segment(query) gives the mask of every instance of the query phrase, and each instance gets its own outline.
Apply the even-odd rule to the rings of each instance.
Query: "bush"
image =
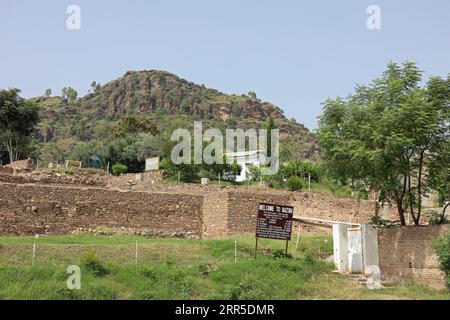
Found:
[[[295,191],[302,190],[303,186],[303,182],[300,178],[296,176],[293,176],[286,180],[286,185],[290,191]]]
[[[140,266],[138,270],[139,274],[140,274],[143,276],[152,280],[156,280],[157,278],[157,272],[153,267],[146,265],[142,266]]]
[[[128,167],[124,165],[120,164],[116,164],[112,166],[112,170],[114,175],[119,175],[126,172],[128,169]]]
[[[378,216],[373,216],[369,222],[369,224],[373,225],[374,228],[389,228],[394,226],[394,224],[392,221],[384,219]]]
[[[261,289],[256,286],[256,284],[248,281],[243,281],[236,285],[229,285],[225,286],[224,294],[224,298],[228,300],[261,300],[266,298],[265,293]]]
[[[282,259],[286,258],[288,259],[292,259],[292,255],[289,253],[286,254],[284,250],[278,249],[272,252],[272,257],[276,259]]]
[[[108,274],[109,272],[99,259],[94,251],[87,252],[89,253],[84,254],[81,260],[81,265],[95,276],[100,277]]]
[[[439,258],[439,262],[440,268],[446,275],[447,279],[447,283],[446,284],[448,289],[450,290],[450,233],[446,235],[441,237],[435,242],[433,247]]]

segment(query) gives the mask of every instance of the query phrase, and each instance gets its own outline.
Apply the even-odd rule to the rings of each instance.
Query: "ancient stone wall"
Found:
[[[111,227],[116,228],[137,228],[147,235],[162,236],[192,236],[201,237],[202,227],[202,215],[203,197],[183,194],[151,193],[110,190],[99,188],[81,188],[69,186],[37,185],[0,183],[0,234],[17,235],[52,234],[67,234],[79,228]]]
[[[441,235],[450,232],[450,225],[439,226],[399,227],[384,229],[379,229],[378,234],[379,260],[382,277],[386,279],[412,279],[420,283],[439,289],[443,289],[445,284],[445,279],[444,275],[438,268],[438,258],[432,247],[433,241]]]
[[[144,234],[165,236],[178,235],[193,235],[207,239],[220,239],[235,233],[254,233],[258,202],[265,202],[289,205],[294,205],[294,215],[308,216],[341,221],[366,222],[375,212],[374,203],[369,201],[359,201],[351,199],[340,199],[317,193],[253,189],[249,187],[179,184],[147,184],[142,181],[132,180],[133,184],[124,187],[116,181],[114,177],[97,175],[61,175],[45,172],[13,176],[8,174],[0,175],[0,234],[9,234],[32,235],[36,233],[58,234],[69,233],[78,228],[110,227],[143,229]],[[301,232],[331,232],[327,229],[313,229],[306,225]]]
[[[9,167],[13,169],[13,170],[24,171],[31,171],[33,168],[33,161],[30,159],[25,159],[27,160],[22,160],[13,162],[8,165],[5,166],[8,167]]]
[[[213,193],[206,193],[204,197],[203,208],[203,224],[202,239],[222,239],[228,237],[228,230],[229,194],[226,192],[217,192]]]
[[[294,212],[296,216],[300,216],[318,218],[329,220],[359,223],[367,223],[375,214],[376,202],[372,201],[359,200],[348,198],[338,198],[325,194],[309,192],[303,192],[299,193],[292,193],[291,202],[294,207]]]

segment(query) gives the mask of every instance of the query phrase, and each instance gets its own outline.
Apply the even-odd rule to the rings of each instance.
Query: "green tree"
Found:
[[[257,94],[255,92],[251,91],[249,91],[247,95],[253,99],[257,100]]]
[[[436,152],[431,155],[431,160],[428,166],[428,185],[437,192],[439,205],[443,206],[443,208],[439,223],[443,223],[445,221],[446,211],[450,205],[450,137],[447,130],[446,132],[444,127],[442,130],[448,134],[443,137],[438,145],[440,152]],[[447,122],[444,121],[443,126],[449,126],[448,120],[450,117],[450,74],[445,80],[439,77],[432,77],[428,83],[428,88],[427,93],[429,101],[436,109],[442,111],[442,118],[447,120]]]
[[[67,92],[68,88],[67,87],[63,87],[65,88],[62,88],[61,93],[61,97],[65,99],[67,98]]]
[[[36,104],[29,100],[26,100],[19,95],[20,90],[16,89],[12,89],[8,90],[0,90],[0,147],[6,148],[10,162],[17,161],[23,153],[25,153],[30,141],[33,130],[38,121],[38,108]]]
[[[52,93],[52,91],[49,87],[48,89],[46,89],[44,94],[46,98],[47,97],[50,97]]]
[[[93,141],[88,142],[81,142],[76,145],[71,155],[71,159],[78,160],[82,161],[84,164],[88,164],[91,156],[98,156],[101,160],[104,166],[108,157],[108,153],[107,149],[104,144]]]
[[[144,133],[149,133],[153,135],[158,133],[157,127],[155,123],[151,118],[145,117],[130,116],[128,117],[122,117],[116,124],[112,129],[112,133],[117,137],[122,137],[129,134]]]
[[[78,95],[77,91],[74,89],[70,87],[68,87],[67,90],[67,98],[71,101],[75,101],[77,99]]]
[[[101,88],[101,84],[95,81],[94,80],[91,84],[92,91],[95,93],[99,91],[98,90]]]
[[[401,224],[406,224],[405,215],[408,210],[417,226],[421,216],[422,198],[429,190],[425,183],[425,170],[433,158],[442,153],[442,147],[448,139],[448,115],[443,110],[442,97],[437,95],[430,97],[431,87],[421,88],[422,73],[413,62],[407,62],[401,65],[390,63],[381,78],[375,80],[368,86],[358,86],[353,94],[346,98],[328,99],[324,104],[324,111],[320,119],[318,132],[323,153],[331,173],[345,183],[362,184],[379,193],[381,200],[389,200],[396,203]]]

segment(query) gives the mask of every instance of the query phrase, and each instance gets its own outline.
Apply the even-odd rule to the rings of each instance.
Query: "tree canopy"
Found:
[[[11,162],[19,160],[20,156],[26,153],[31,139],[31,135],[38,120],[38,108],[35,103],[34,103],[19,96],[20,90],[16,89],[11,89],[7,90],[0,90],[0,149],[6,150],[9,156],[9,161]]]
[[[421,86],[422,72],[413,62],[406,62],[402,64],[390,63],[380,78],[376,79],[368,86],[357,86],[354,93],[345,98],[328,99],[324,104],[324,111],[319,120],[318,134],[325,159],[330,172],[337,178],[346,183],[361,184],[379,193],[381,201],[393,201],[397,206],[401,224],[406,224],[405,212],[410,212],[415,224],[419,224],[421,214],[422,200],[433,184],[427,177],[432,167],[448,167],[449,119],[449,109],[450,79],[432,78],[425,87]]]

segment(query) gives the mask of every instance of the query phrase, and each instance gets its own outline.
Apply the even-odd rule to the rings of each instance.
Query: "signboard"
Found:
[[[159,157],[155,157],[157,158],[147,158],[145,164],[145,171],[154,171],[159,170],[159,164],[160,160]]]
[[[82,162],[81,161],[71,160],[66,160],[65,166],[66,168],[69,167],[76,167],[81,168],[82,164]]]
[[[292,206],[288,206],[264,203],[259,203],[256,231],[256,238],[264,238],[289,241],[291,239],[293,216],[293,212],[294,210]]]

